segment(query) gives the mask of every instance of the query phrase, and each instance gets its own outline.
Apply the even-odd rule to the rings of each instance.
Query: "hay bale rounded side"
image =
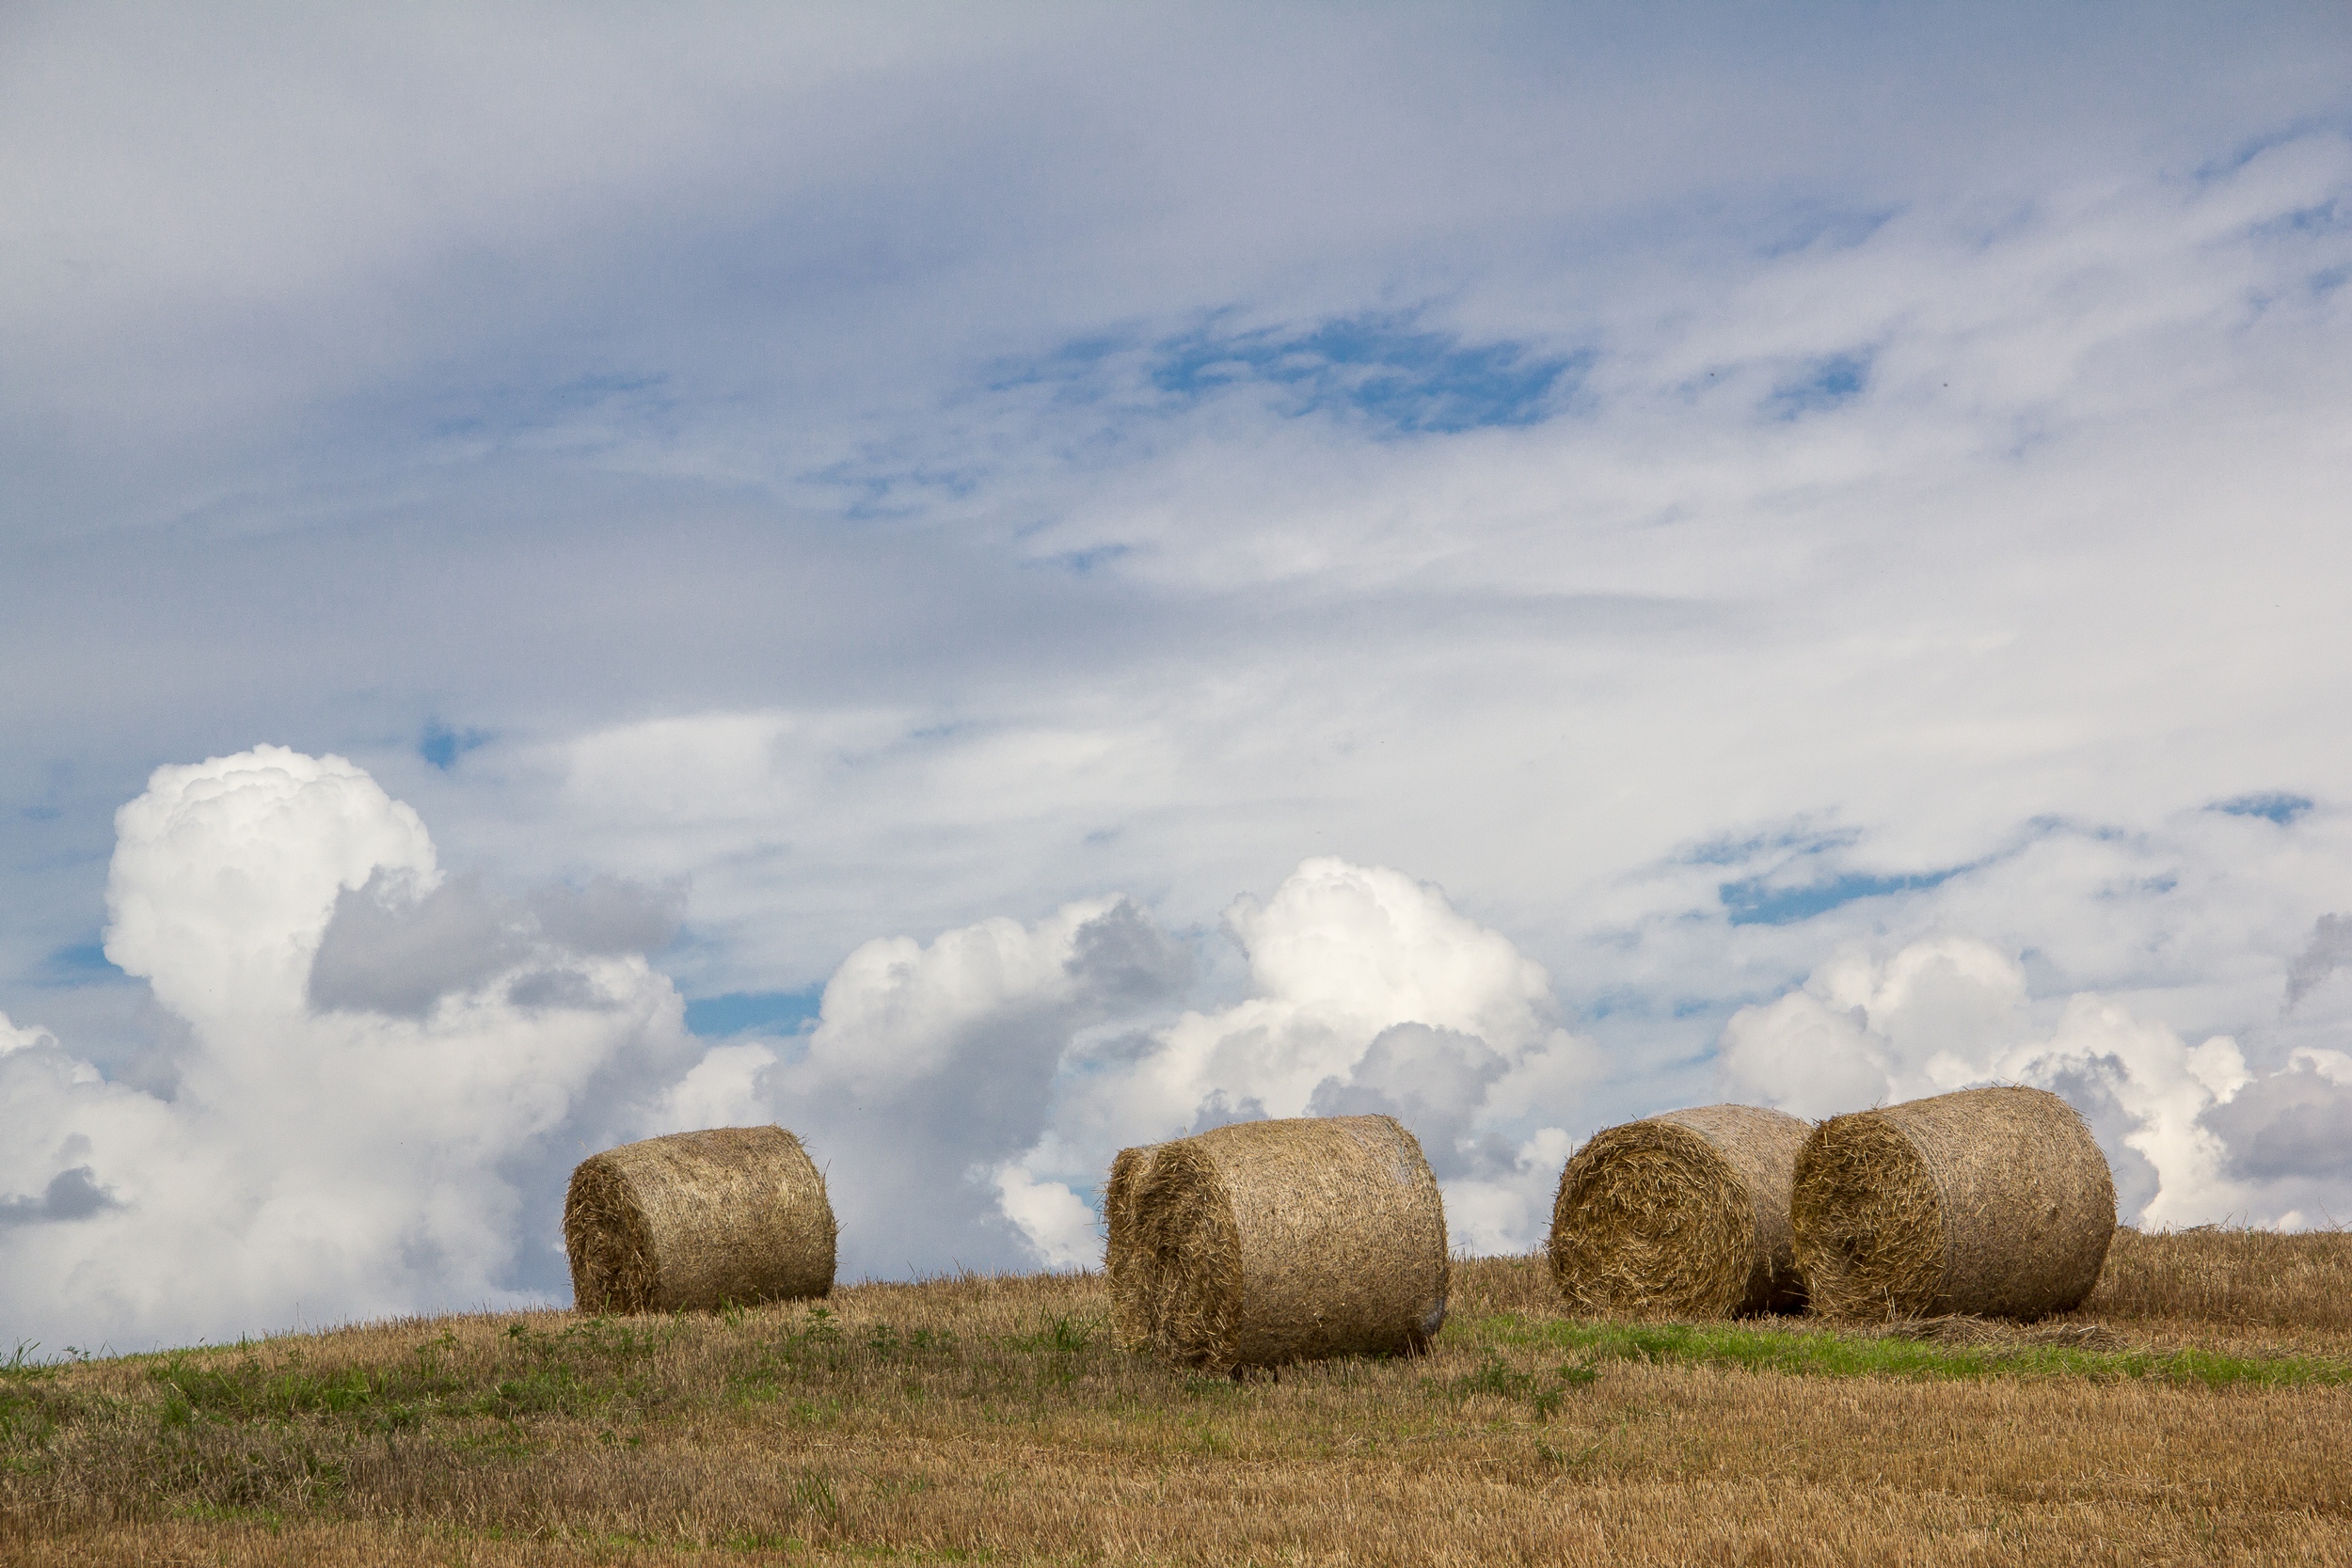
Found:
[[[1109,1256],[1120,1276],[1114,1293],[1150,1347],[1178,1363],[1219,1371],[1347,1354],[1405,1354],[1425,1349],[1444,1321],[1450,1273],[1441,1195],[1416,1138],[1391,1117],[1363,1116],[1237,1123],[1153,1147],[1130,1167],[1132,1200],[1105,1203],[1114,1234]]]
[[[2058,1096],[2030,1087],[1994,1087],[1966,1090],[1832,1118],[1814,1129],[1797,1161],[1791,1209],[1796,1255],[1817,1311],[1844,1318],[1896,1319],[1966,1314],[2027,1321],[2076,1307],[2097,1281],[2115,1226],[2115,1193],[2107,1164],[2079,1115]]]
[[[822,1178],[797,1136],[778,1126],[693,1131],[628,1144],[596,1154],[575,1167],[567,1192],[564,1227],[578,1310],[619,1313],[716,1308],[723,1305],[825,1295],[834,1279],[836,1227]]]
[[[1553,1279],[1570,1308],[1591,1315],[1732,1316],[1801,1309],[1804,1302],[1804,1280],[1795,1264],[1789,1210],[1796,1158],[1811,1129],[1806,1122],[1775,1109],[1716,1104],[1677,1111],[1604,1130],[1588,1140],[1566,1164],[1558,1187],[1548,1247]]]

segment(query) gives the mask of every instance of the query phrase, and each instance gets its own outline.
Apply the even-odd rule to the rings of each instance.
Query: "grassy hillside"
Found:
[[[1788,1320],[1749,1324],[1607,1323],[1562,1317],[1538,1263],[1491,1259],[1458,1265],[1454,1316],[1428,1357],[1323,1364],[1238,1381],[1191,1376],[1110,1347],[1099,1276],[1032,1276],[847,1287],[826,1302],[685,1318],[585,1319],[556,1313],[413,1320],[205,1350],[0,1372],[0,1560],[12,1563],[1162,1561],[1210,1563],[2352,1561],[2352,1236],[2208,1232],[2120,1240],[2086,1310],[2024,1330],[1959,1320],[1872,1334]]]

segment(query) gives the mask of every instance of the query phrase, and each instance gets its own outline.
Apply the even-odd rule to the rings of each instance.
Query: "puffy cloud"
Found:
[[[1022,1179],[1016,1162],[1046,1131],[1052,1085],[1076,1033],[1179,991],[1192,976],[1190,955],[1132,900],[1112,896],[1074,902],[1030,925],[998,916],[943,933],[927,944],[903,936],[868,941],[847,957],[825,986],[814,1027],[793,1039],[714,1047],[644,1119],[646,1128],[774,1118],[803,1133],[825,1168],[841,1231],[840,1257],[846,1273],[892,1275],[941,1266],[1012,1266],[1034,1251],[1056,1263],[1078,1260],[1068,1227],[1074,1195]]]
[[[1728,1021],[1718,1045],[1718,1076],[1725,1094],[1737,1100],[1759,1100],[1812,1119],[1873,1103],[1885,1097],[1889,1076],[1883,1044],[1868,1028],[1867,1014],[1856,1008],[1833,1009],[1809,990],[1789,992],[1772,1003],[1742,1008]]]
[[[1273,1117],[1303,1115],[1319,1085],[1349,1085],[1377,1036],[1398,1023],[1443,1032],[1458,1044],[1426,1053],[1446,1076],[1477,1075],[1493,1059],[1513,1064],[1565,1045],[1546,972],[1503,937],[1457,913],[1440,890],[1394,871],[1320,857],[1304,863],[1264,904],[1245,895],[1227,911],[1226,926],[1248,959],[1250,996],[1216,1013],[1187,1013],[1168,1025],[1120,1085],[1124,1117],[1159,1136],[1194,1124],[1212,1096],[1257,1101]]]
[[[1071,900],[1034,921],[1002,917],[861,943],[835,966],[812,1023],[792,1036],[697,1042],[683,1028],[681,998],[643,950],[669,942],[684,909],[682,884],[550,883],[517,898],[442,869],[421,819],[350,762],[268,747],[157,773],[119,816],[105,947],[183,1025],[164,1093],[113,1080],[46,1030],[0,1018],[0,1095],[13,1135],[0,1147],[0,1311],[14,1333],[53,1345],[249,1333],[289,1321],[563,1296],[555,1222],[566,1169],[593,1148],[680,1128],[775,1119],[803,1133],[831,1177],[850,1276],[967,1266],[1087,1265],[1100,1257],[1093,1195],[1117,1148],[1244,1117],[1387,1112],[1417,1131],[1445,1188],[1454,1245],[1495,1252],[1537,1242],[1561,1162],[1600,1114],[1601,1053],[1567,1029],[1547,969],[1426,881],[1331,857],[1306,860],[1269,895],[1233,899],[1223,927],[1244,967],[1232,1001],[1199,1005],[1205,951],[1120,894]],[[2226,1033],[2194,1045],[2121,994],[2036,990],[2048,958],[1948,934],[1832,952],[1801,986],[1732,1013],[1714,1054],[1720,1090],[1813,1116],[1994,1080],[2044,1084],[2081,1105],[2115,1163],[2127,1214],[2162,1225],[2233,1216],[2297,1225],[2344,1210],[2351,1187],[2352,1055],[2313,1040],[2258,1040],[2261,1067]],[[2326,1033],[2340,1022],[2308,1007],[2277,1028]],[[2271,832],[2286,825],[2223,822],[2214,833]],[[1934,890],[1939,900],[1967,895],[1975,876]]]
[[[1967,938],[1945,938],[1908,945],[1883,960],[1849,951],[1821,965],[1799,990],[1735,1013],[1718,1043],[1718,1079],[1723,1091],[1816,1117],[1988,1082],[2023,1082],[2058,1090],[2085,1113],[2116,1171],[2122,1212],[2137,1224],[2174,1226],[2226,1220],[2299,1225],[2352,1193],[2341,1149],[2352,1144],[2352,1057],[2332,1050],[2297,1047],[2277,1071],[2252,1071],[2237,1038],[2216,1034],[2192,1046],[2166,1022],[2138,1017],[2116,1000],[2083,991],[2062,998],[2053,1029],[2032,1028],[2023,966],[1996,948]]]
[[[2249,1079],[2236,1041],[2217,1035],[2192,1048],[2165,1023],[2136,1019],[2122,1006],[2092,994],[2069,998],[2056,1033],[2045,1042],[2014,1048],[1992,1064],[1988,1076],[2027,1082],[2059,1090],[2090,1115],[2093,1127],[2140,1157],[2153,1179],[2153,1190],[2120,1170],[2119,1199],[2125,1216],[2153,1227],[2219,1221],[2240,1212],[2242,1196],[2223,1177],[2224,1148],[2218,1137],[2200,1122],[2203,1113],[2233,1097]]]
[[[1947,938],[1911,944],[1882,964],[1858,952],[1841,953],[1818,968],[1803,988],[1766,1005],[1742,1008],[1726,1024],[1718,1050],[1719,1077],[1725,1090],[1815,1118],[1892,1099],[1908,1099],[1963,1085],[1980,1074],[1983,1056],[2007,1045],[2022,1027],[2026,994],[2024,973],[2015,960],[1980,941]]]
[[[773,1116],[805,1132],[828,1166],[848,1270],[888,1274],[945,1265],[1092,1264],[1101,1249],[1091,1196],[1118,1148],[1247,1117],[1384,1111],[1415,1127],[1466,1221],[1454,1228],[1463,1244],[1523,1246],[1533,1240],[1579,1089],[1597,1072],[1597,1053],[1560,1026],[1548,974],[1502,936],[1456,912],[1440,890],[1391,870],[1326,858],[1306,861],[1267,900],[1236,899],[1225,925],[1248,963],[1248,995],[1226,1007],[1168,1015],[1195,973],[1189,951],[1123,896],[1077,901],[1031,925],[995,916],[923,942],[876,939],[850,954],[827,984],[815,1027],[797,1038],[718,1047],[662,1099],[654,1123]]]
[[[1415,1130],[1441,1177],[1465,1164],[1462,1149],[1492,1085],[1509,1069],[1509,1061],[1479,1037],[1406,1022],[1380,1031],[1345,1075],[1325,1078],[1310,1098],[1307,1109],[1318,1117],[1387,1113]]]
[[[2227,1173],[2245,1180],[2268,1182],[2320,1179],[2342,1183],[2352,1178],[2352,1055],[2340,1051],[2302,1048],[2292,1052],[2284,1069],[2258,1078],[2205,1114],[2204,1120],[2228,1148]]]
[[[1488,1250],[1522,1247],[1534,1242],[1565,1137],[1560,1125],[1578,1121],[1577,1094],[1599,1074],[1598,1053],[1561,1026],[1549,975],[1503,936],[1460,914],[1440,889],[1393,871],[1327,857],[1305,861],[1265,902],[1245,895],[1227,911],[1226,927],[1248,958],[1249,995],[1229,1006],[1079,1043],[1058,1092],[1054,1138],[998,1169],[1012,1212],[1045,1216],[1023,1225],[1040,1257],[1069,1253],[1068,1203],[1036,1196],[1049,1174],[1070,1194],[1094,1186],[1117,1148],[1247,1117],[1384,1112],[1414,1128],[1447,1190],[1455,1243]]]
[[[414,810],[389,798],[363,770],[339,757],[315,758],[267,744],[237,756],[156,769],[145,792],[116,814],[117,845],[108,878],[106,956],[128,974],[147,979],[162,1004],[191,1021],[278,1016],[300,1009],[310,965],[342,893],[389,872],[429,888],[439,879],[431,841]]]
[[[16,1024],[4,1013],[0,1013],[0,1059],[16,1052],[44,1046],[54,1046],[56,1040],[50,1031],[35,1026],[21,1026]]]
[[[120,837],[108,879],[108,953],[189,1026],[170,1099],[111,1082],[44,1032],[7,1029],[0,1082],[12,1134],[1,1148],[0,1315],[18,1335],[51,1344],[216,1337],[282,1326],[296,1311],[342,1317],[528,1298],[561,1289],[552,1216],[567,1164],[620,1131],[616,1111],[689,1065],[678,995],[638,954],[583,952],[548,940],[483,942],[461,961],[452,931],[479,939],[484,898],[470,883],[442,881],[421,820],[350,763],[264,747],[193,766],[163,768],[119,816]],[[312,958],[324,950],[343,954],[326,987],[340,1006],[313,1007]]]
[[[327,1318],[562,1294],[554,1223],[565,1168],[591,1148],[680,1128],[775,1118],[803,1133],[830,1174],[849,1275],[946,1267],[1090,1263],[1100,1253],[1089,1194],[1117,1146],[1240,1116],[1391,1112],[1418,1130],[1464,1216],[1456,1241],[1524,1244],[1594,1053],[1561,1028],[1547,973],[1502,936],[1457,912],[1439,889],[1382,868],[1309,860],[1266,900],[1237,899],[1226,925],[1248,962],[1249,995],[1212,1012],[1176,1010],[1198,974],[1195,952],[1121,895],[1076,900],[1032,923],[993,916],[933,937],[870,940],[842,959],[803,1033],[703,1046],[684,1034],[680,997],[637,949],[668,940],[682,892],[604,879],[507,898],[472,875],[445,876],[420,818],[349,762],[268,748],[163,769],[120,815],[106,950],[186,1025],[169,1097],[112,1081],[45,1032],[0,1020],[0,1095],[15,1134],[0,1152],[0,1306],[19,1333],[52,1344],[249,1333],[305,1312]]]
[[[1031,1177],[1025,1162],[1015,1161],[997,1165],[993,1177],[1001,1211],[1016,1226],[1035,1258],[1050,1269],[1098,1267],[1103,1259],[1096,1211],[1066,1184]]]

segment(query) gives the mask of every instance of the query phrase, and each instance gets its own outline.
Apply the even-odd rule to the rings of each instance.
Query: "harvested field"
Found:
[[[1463,1563],[1517,1561],[1935,1563],[2342,1560],[2352,1557],[2352,1482],[2338,1460],[2352,1433],[2352,1236],[2121,1235],[2091,1300],[2032,1327],[1906,1334],[1799,1319],[1670,1323],[1575,1318],[1561,1311],[1542,1258],[1457,1262],[1451,1318],[1427,1356],[1324,1361],[1235,1378],[1194,1374],[1113,1347],[1100,1275],[977,1278],[839,1288],[831,1299],[723,1313],[600,1319],[548,1313],[423,1320],[280,1338],[251,1345],[0,1373],[0,1560],[12,1563],[821,1563],[875,1561]]]

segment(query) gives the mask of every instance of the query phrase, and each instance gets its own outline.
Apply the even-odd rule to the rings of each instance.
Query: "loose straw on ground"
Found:
[[[1795,1161],[1810,1125],[1780,1111],[1735,1104],[1685,1109],[1605,1130],[1588,1140],[1565,1165],[1557,1192],[1549,1245],[1552,1275],[1570,1309],[1586,1314],[1716,1317],[1799,1309],[1804,1302],[1804,1283],[1794,1265],[1789,1209]]]
[[[1115,1322],[1125,1342],[1149,1347],[1181,1364],[1219,1371],[1347,1354],[1400,1354],[1425,1349],[1443,1323],[1450,1269],[1441,1197],[1417,1140],[1392,1117],[1364,1116],[1237,1123],[1121,1155],[1105,1204]]]
[[[2116,1224],[2115,1196],[2108,1165],[2080,1117],[2058,1096],[2030,1087],[1996,1087],[1966,1090],[1829,1119],[1813,1131],[1797,1161],[1792,1198],[1795,1252],[1817,1310],[1843,1318],[1897,1319],[1967,1314],[2026,1321],[2072,1308],[2087,1296],[2098,1277]]]
[[[564,1226],[578,1310],[618,1313],[716,1308],[724,1305],[824,1295],[832,1287],[835,1263],[835,1226],[822,1177],[795,1135],[778,1126],[689,1132],[628,1144],[591,1157],[574,1170],[566,1198]]]

